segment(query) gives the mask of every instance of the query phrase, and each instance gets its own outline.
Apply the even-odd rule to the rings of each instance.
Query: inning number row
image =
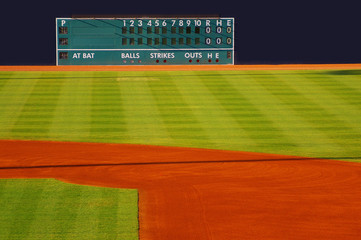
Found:
[[[232,25],[232,20],[228,19],[229,20],[215,20],[214,19],[213,24],[211,20],[202,20],[204,21],[197,19],[190,20],[192,19],[184,20],[142,20],[138,19],[140,20],[122,20],[123,22],[123,26],[129,26],[133,27],[134,26],[138,26],[140,27],[144,25],[149,26],[169,26],[167,25],[176,26],[192,26],[190,25],[198,26],[202,26],[203,24],[206,26],[216,25],[219,26],[224,26],[231,27]]]

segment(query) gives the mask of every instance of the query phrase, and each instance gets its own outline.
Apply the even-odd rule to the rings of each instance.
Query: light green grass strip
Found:
[[[1,84],[0,95],[0,134],[1,138],[5,139],[9,139],[14,137],[11,131],[16,123],[21,113],[28,98],[32,91],[37,79],[40,75],[40,73],[36,73],[30,74],[22,72],[14,72],[14,74],[9,74],[6,72],[0,72],[0,80]]]
[[[299,84],[299,80],[287,75],[281,76],[270,74],[261,77],[263,78],[258,77],[257,81],[274,96],[277,98],[281,105],[285,106],[285,111],[297,119],[297,123],[299,126],[298,130],[300,131],[297,133],[305,139],[312,139],[310,153],[313,154],[319,154],[324,153],[326,157],[329,155],[327,149],[332,149],[333,153],[339,156],[344,156],[343,150],[342,146],[338,145],[329,135],[330,132],[320,128],[321,126],[317,120],[319,116],[323,116],[327,113],[324,109],[313,102],[301,93],[294,89],[291,84]],[[290,123],[287,121],[283,121],[284,126]],[[289,79],[283,79],[287,77]],[[323,155],[317,155],[321,157]]]
[[[161,81],[158,78],[146,75],[144,72],[128,72],[127,74],[117,73],[114,79],[117,83],[122,96],[124,114],[128,135],[127,143],[135,143],[144,142],[144,139],[147,139],[146,144],[157,145],[167,142],[172,143],[172,139],[169,134],[161,116],[159,109],[157,106],[156,101],[147,82]]]
[[[205,145],[204,147],[208,148],[231,149],[248,149],[256,143],[250,139],[241,126],[238,125],[237,120],[232,117],[222,106],[217,99],[204,84],[196,72],[184,72],[177,75],[173,75],[173,79],[184,99],[193,111],[195,116],[202,126],[209,139],[211,145]]]
[[[62,73],[58,73],[54,79],[54,73],[48,73],[44,72],[39,76],[34,78],[37,80],[30,94],[26,100],[20,115],[18,116],[14,125],[11,130],[13,136],[18,137],[24,137],[27,139],[37,138],[38,139],[47,139],[48,135],[49,127],[52,123],[53,119],[53,114],[57,104],[61,88],[65,80]],[[29,77],[24,79],[30,82],[34,81]]]
[[[243,73],[245,74],[236,75],[227,79],[229,83],[233,86],[238,93],[243,95],[244,98],[258,110],[252,114],[248,115],[249,122],[252,122],[255,130],[260,132],[267,131],[272,131],[273,135],[266,135],[267,137],[263,139],[258,139],[258,148],[261,147],[265,152],[274,153],[294,154],[295,155],[303,154],[306,152],[311,153],[310,142],[302,136],[296,131],[295,127],[303,124],[301,119],[293,114],[269,91],[257,82],[258,75]],[[267,119],[267,124],[272,127],[265,128],[263,124],[258,123],[263,119]],[[300,149],[300,153],[296,151]]]
[[[121,142],[128,139],[127,132],[127,123],[125,119],[122,95],[117,82],[115,81],[113,72],[94,72],[92,77],[91,96],[91,119],[90,139],[98,139],[102,141],[109,141]]]
[[[180,143],[182,147],[185,143],[191,144],[207,143],[211,147],[211,142],[203,128],[202,124],[196,119],[194,112],[195,111],[183,98],[182,94],[177,87],[175,83],[177,80],[173,79],[174,73],[170,72],[148,73],[147,71],[146,75],[157,79],[160,81],[149,81],[148,85],[155,101],[163,122],[173,142]]]
[[[208,74],[200,73],[199,76],[201,78],[203,83],[215,97],[221,105],[223,109],[225,109],[230,117],[236,122],[238,128],[245,132],[249,143],[253,143],[252,145],[246,146],[250,151],[264,146],[264,140],[266,139],[268,144],[274,144],[287,145],[292,144],[286,139],[284,140],[283,134],[274,125],[271,118],[270,120],[264,113],[259,110],[257,106],[247,99],[246,95],[250,93],[249,91],[239,90],[228,81],[236,76],[216,73]],[[246,84],[241,86],[245,89]],[[249,82],[248,78],[246,81]]]
[[[320,131],[325,132],[328,138],[338,145],[340,150],[339,154],[346,154],[351,151],[357,150],[360,146],[361,133],[361,110],[360,105],[354,104],[351,101],[361,101],[356,96],[360,97],[361,95],[352,91],[347,91],[342,95],[341,95],[335,91],[329,91],[321,84],[316,84],[310,79],[322,79],[309,74],[308,77],[309,81],[305,81],[305,79],[302,75],[297,77],[296,81],[282,80],[288,83],[292,88],[307,99],[313,107],[308,107],[307,112],[308,115],[313,116],[309,120],[312,124],[317,125],[316,128]],[[329,83],[332,78],[328,75],[323,78],[324,83]],[[345,139],[347,139],[347,144],[345,144]],[[343,84],[341,80],[341,87]]]
[[[67,239],[71,240],[76,239],[109,239],[134,240],[138,239],[138,195],[136,190],[129,190],[95,187],[82,186],[63,183],[55,180],[17,179],[6,180],[2,179],[0,183],[0,233],[1,239],[7,240],[18,239],[26,240],[35,239]]]
[[[91,107],[90,103],[91,95],[91,87],[92,79],[87,72],[79,72],[77,73],[73,72],[65,75],[65,79],[62,85],[59,96],[53,116],[52,122],[49,126],[49,131],[48,135],[49,139],[56,139],[62,141],[85,141],[90,138],[91,118]]]

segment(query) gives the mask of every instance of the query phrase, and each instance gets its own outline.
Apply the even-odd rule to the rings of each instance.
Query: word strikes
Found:
[[[170,58],[175,58],[175,54],[173,53],[150,53],[150,58],[159,58],[161,59],[165,58],[172,59]]]

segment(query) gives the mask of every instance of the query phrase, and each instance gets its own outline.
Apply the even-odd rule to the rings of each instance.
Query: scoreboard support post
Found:
[[[56,18],[56,65],[176,65],[234,64],[234,18],[205,17],[179,18],[160,18],[143,17],[139,18]]]

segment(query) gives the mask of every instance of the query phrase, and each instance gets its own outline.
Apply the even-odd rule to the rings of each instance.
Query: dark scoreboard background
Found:
[[[56,65],[161,65],[172,64],[176,65],[193,64],[234,64],[234,18],[206,17],[151,17],[103,18],[76,17],[72,18],[56,18]]]
[[[22,1],[20,6],[18,1],[8,1],[2,5],[0,17],[1,27],[0,50],[0,65],[56,65],[56,37],[55,19],[62,17],[70,18],[75,15],[102,16],[136,16],[165,15],[169,17],[177,17],[185,15],[203,16],[216,15],[223,17],[234,17],[234,27],[235,31],[234,44],[234,64],[270,64],[293,63],[344,63],[361,62],[361,43],[359,5],[357,1],[345,1],[341,2],[305,1],[295,3],[294,1],[233,1],[215,2],[203,0],[190,0],[174,1],[164,0],[152,1],[146,0],[130,1],[108,0],[97,1],[79,0],[63,0],[58,2],[39,0]]]

